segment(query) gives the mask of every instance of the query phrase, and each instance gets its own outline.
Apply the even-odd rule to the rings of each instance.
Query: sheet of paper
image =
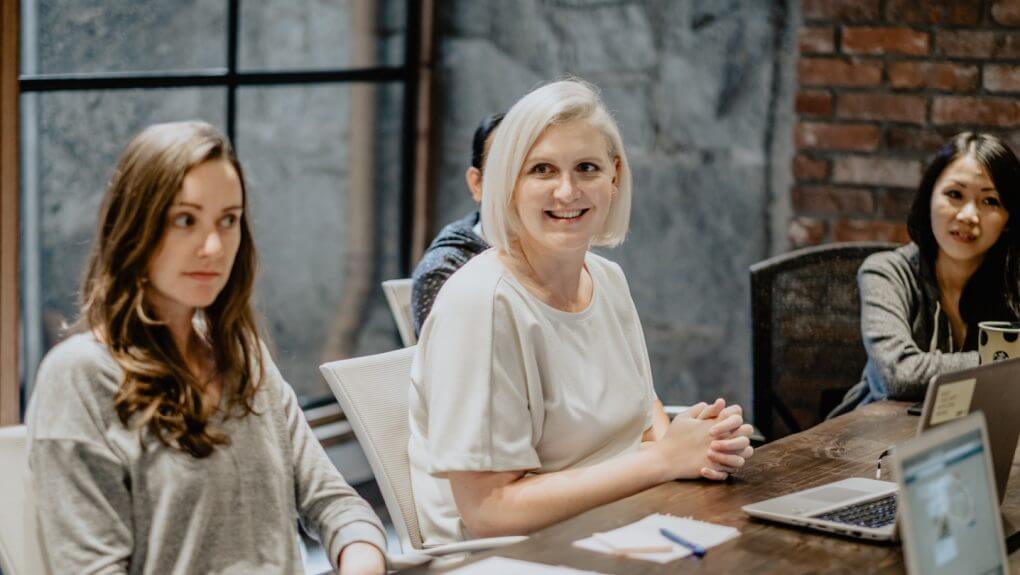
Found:
[[[491,557],[446,573],[446,575],[604,575],[598,572],[578,570],[562,566],[555,566],[501,557]]]
[[[660,528],[666,528],[686,540],[699,545],[707,549],[736,537],[740,534],[738,530],[732,527],[714,524],[691,519],[662,514],[653,514],[639,521],[608,532],[595,534],[591,537],[574,542],[574,546],[598,552],[663,563],[688,556],[691,552],[686,548],[671,542],[660,534]],[[626,552],[627,549],[645,548],[659,546],[668,546],[671,550],[659,552]]]
[[[968,379],[939,386],[933,405],[930,425],[937,425],[969,414],[976,379]]]

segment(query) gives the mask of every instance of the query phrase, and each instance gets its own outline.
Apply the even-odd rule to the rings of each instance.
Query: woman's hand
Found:
[[[692,427],[689,421],[700,421],[712,424],[708,429],[709,442],[705,448],[703,457],[696,457],[690,462],[699,461],[703,463],[693,476],[689,467],[684,465],[683,474],[674,478],[699,476],[714,480],[725,480],[730,474],[739,470],[753,453],[749,438],[752,432],[752,426],[744,423],[742,417],[742,408],[738,405],[727,406],[724,400],[718,399],[711,405],[702,402],[691,406],[688,410],[674,419],[674,424],[681,420],[680,427]],[[699,437],[690,447],[702,445]],[[688,434],[688,441],[692,438]],[[681,421],[683,417],[687,422]]]
[[[375,546],[366,542],[358,541],[347,545],[342,550],[338,562],[340,575],[384,575],[386,571],[385,555]]]
[[[701,469],[714,465],[708,458],[710,447],[715,438],[711,433],[711,429],[716,423],[715,419],[702,420],[685,412],[675,416],[661,439],[647,446],[646,448],[655,452],[657,461],[661,464],[661,476],[658,483],[677,479],[693,479],[702,475]]]
[[[750,436],[752,432],[752,425],[743,423],[742,416],[738,413],[731,412],[722,419],[717,421],[710,431],[715,439],[711,442],[707,456],[710,463],[700,471],[703,478],[715,480],[725,480],[729,475],[739,470],[754,451],[750,444]]]

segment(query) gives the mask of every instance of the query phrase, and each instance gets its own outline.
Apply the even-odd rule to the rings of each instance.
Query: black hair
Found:
[[[1008,145],[996,136],[980,133],[964,132],[955,136],[938,150],[924,172],[910,211],[907,224],[910,237],[918,246],[922,257],[932,272],[939,249],[932,228],[930,204],[936,182],[948,165],[960,157],[971,156],[984,168],[995,187],[1003,206],[1011,218],[1007,223],[996,243],[987,252],[980,267],[968,281],[960,297],[960,311],[962,319],[968,324],[968,341],[978,321],[1020,319],[1020,225],[1013,225],[1012,218],[1020,218],[1020,162]]]
[[[499,112],[488,115],[483,119],[475,130],[472,142],[472,147],[471,166],[481,170],[484,164],[486,153],[486,142],[488,138],[502,120],[504,116],[504,112]]]

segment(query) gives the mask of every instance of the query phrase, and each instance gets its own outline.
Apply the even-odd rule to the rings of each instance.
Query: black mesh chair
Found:
[[[820,422],[840,401],[847,390],[859,381],[866,359],[860,335],[860,305],[856,273],[863,260],[872,253],[895,248],[897,244],[882,242],[849,242],[799,249],[750,266],[753,370],[753,422],[768,442],[806,429]]]

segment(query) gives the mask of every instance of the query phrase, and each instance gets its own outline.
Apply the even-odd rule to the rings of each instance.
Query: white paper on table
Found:
[[[555,566],[506,558],[497,556],[485,559],[449,572],[445,575],[604,575],[598,572],[578,570],[562,566]]]
[[[574,542],[574,546],[606,554],[618,555],[660,563],[665,563],[690,555],[691,550],[667,540],[660,532],[660,528],[666,528],[686,540],[699,545],[706,549],[739,536],[740,532],[736,528],[662,514],[652,514],[643,519],[620,528]],[[661,545],[672,545],[672,550],[667,552],[631,553],[619,551],[628,549]],[[602,542],[607,541],[613,548]]]

